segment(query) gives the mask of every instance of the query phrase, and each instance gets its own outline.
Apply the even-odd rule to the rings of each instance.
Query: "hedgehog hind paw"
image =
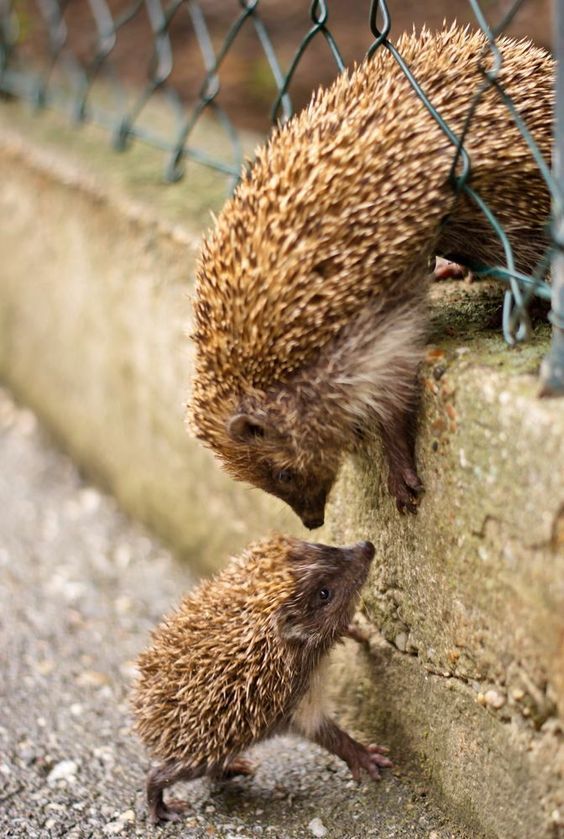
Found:
[[[153,824],[158,824],[163,821],[176,822],[181,821],[189,808],[188,802],[174,798],[167,801],[162,800],[150,811],[150,822]]]
[[[346,759],[347,764],[355,781],[360,782],[362,771],[366,772],[372,780],[377,781],[381,780],[382,775],[381,770],[385,768],[391,768],[393,764],[391,760],[387,757],[389,751],[386,747],[373,744],[366,746],[355,741],[352,741],[354,748],[349,748],[349,754]]]
[[[385,747],[372,744],[365,748],[362,763],[362,767],[369,775],[374,780],[381,780],[381,769],[386,768],[392,768],[392,761],[386,756],[389,750]]]

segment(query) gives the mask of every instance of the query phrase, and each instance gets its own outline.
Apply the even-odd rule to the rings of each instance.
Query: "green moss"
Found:
[[[57,112],[36,112],[18,103],[5,103],[0,110],[0,131],[33,137],[33,141],[43,152],[60,154],[66,163],[74,164],[82,175],[93,177],[105,188],[130,201],[138,202],[153,211],[158,206],[158,220],[172,224],[182,224],[196,234],[210,225],[210,211],[219,211],[227,196],[228,178],[222,174],[188,159],[185,163],[185,178],[175,183],[166,183],[164,177],[168,154],[133,140],[124,152],[117,152],[111,145],[111,138],[109,132],[93,124],[77,125]],[[214,120],[203,118],[194,133],[193,144],[224,159],[226,163],[232,163],[224,141],[218,140],[218,131]],[[166,134],[167,127],[162,124],[167,111],[157,102],[152,105],[157,114],[151,120]],[[248,151],[255,146],[258,138],[249,136],[244,145]],[[170,127],[169,136],[175,136]]]

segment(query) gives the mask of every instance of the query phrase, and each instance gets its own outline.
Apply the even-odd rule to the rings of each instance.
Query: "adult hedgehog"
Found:
[[[416,377],[428,321],[426,302],[429,260],[437,254],[463,264],[494,264],[504,258],[501,247],[481,211],[464,193],[456,195],[449,180],[454,149],[386,50],[381,50],[353,71],[343,73],[328,90],[317,92],[308,108],[275,133],[226,205],[203,247],[198,267],[195,312],[196,369],[191,414],[196,433],[218,456],[231,474],[281,498],[312,528],[323,524],[325,503],[343,457],[379,429],[389,468],[388,486],[400,509],[414,511],[421,486],[414,459],[414,416],[416,409]],[[465,143],[472,160],[472,187],[486,200],[509,235],[520,271],[529,272],[547,244],[545,230],[550,208],[549,193],[530,152],[497,92],[490,88],[481,99]],[[454,131],[460,134],[471,100],[483,79],[479,67],[488,51],[485,36],[455,27],[442,32],[403,36],[397,46],[431,101]],[[504,63],[499,77],[545,156],[550,156],[554,63],[548,54],[526,42],[500,38],[497,43]]]

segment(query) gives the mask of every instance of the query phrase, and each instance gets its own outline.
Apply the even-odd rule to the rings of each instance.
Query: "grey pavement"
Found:
[[[305,837],[426,837],[430,839],[462,839],[466,834],[452,827],[415,777],[388,772],[382,782],[353,783],[344,764],[307,742],[282,737],[259,746],[252,755],[258,766],[255,776],[216,785],[202,780],[178,789],[193,804],[183,823],[154,828],[146,824],[143,785],[149,759],[130,731],[127,698],[137,652],[145,645],[150,629],[194,581],[189,572],[159,542],[121,513],[114,500],[86,483],[71,462],[53,446],[31,412],[15,406],[10,396],[0,389],[0,837],[135,837],[221,837],[225,839]]]

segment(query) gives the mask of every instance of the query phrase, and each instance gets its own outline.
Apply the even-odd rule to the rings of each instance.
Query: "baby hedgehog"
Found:
[[[449,179],[455,149],[416,95],[390,53],[382,48],[360,66],[342,74],[329,89],[317,92],[308,108],[275,132],[224,208],[202,249],[197,270],[195,317],[196,368],[191,407],[194,431],[217,455],[231,474],[287,501],[309,529],[323,524],[326,500],[345,454],[370,441],[379,429],[389,470],[388,486],[401,511],[415,511],[421,487],[415,461],[416,377],[429,320],[426,306],[429,266],[436,254],[466,266],[504,262],[502,248],[481,210],[463,193],[456,193]],[[529,272],[547,244],[545,228],[550,209],[549,193],[532,155],[497,91],[490,88],[480,100],[465,143],[472,160],[471,186],[486,200],[508,233],[519,270]],[[453,130],[460,134],[474,94],[483,82],[479,66],[492,63],[485,36],[455,27],[435,34],[403,35],[397,46],[428,96]],[[549,54],[525,41],[497,40],[503,63],[499,77],[546,158],[550,159],[554,63]]]
[[[149,772],[147,782],[149,817],[154,822],[178,819],[186,806],[184,802],[163,800],[163,790],[178,781],[186,781],[205,775],[217,778],[248,772],[250,765],[239,756],[251,745],[279,733],[292,731],[304,735],[344,760],[357,780],[362,768],[374,779],[379,778],[379,767],[391,766],[383,747],[364,746],[352,739],[326,714],[323,675],[329,650],[347,631],[361,586],[365,581],[375,551],[371,542],[361,542],[343,549],[278,536],[253,545],[235,559],[219,575],[199,585],[155,631],[151,648],[139,657],[139,678],[132,697],[137,733],[160,764]]]

